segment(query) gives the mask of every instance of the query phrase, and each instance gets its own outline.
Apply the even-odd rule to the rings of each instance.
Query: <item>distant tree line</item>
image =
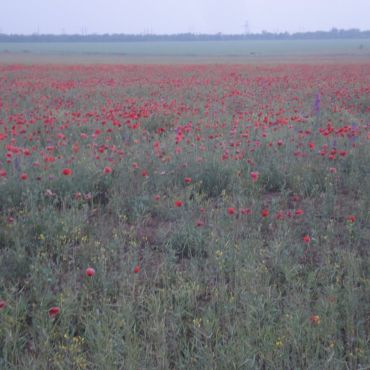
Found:
[[[282,40],[339,39],[370,39],[370,30],[366,31],[362,31],[358,29],[351,29],[345,30],[333,28],[332,30],[328,31],[301,32],[293,33],[283,32],[285,33],[275,33],[264,31],[262,33],[240,34],[224,34],[220,33],[214,34],[200,34],[190,33],[168,34],[75,34],[34,34],[30,35],[14,34],[0,34],[0,42],[130,42],[153,41],[218,41],[241,40]]]

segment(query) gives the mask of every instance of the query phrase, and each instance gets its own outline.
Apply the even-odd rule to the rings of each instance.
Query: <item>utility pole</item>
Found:
[[[248,20],[246,20],[244,24],[244,31],[245,35],[248,35],[250,33],[250,29]]]

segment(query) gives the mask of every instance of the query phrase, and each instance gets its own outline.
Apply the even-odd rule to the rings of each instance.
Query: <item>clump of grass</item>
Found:
[[[198,184],[198,191],[202,194],[209,198],[216,198],[220,196],[223,191],[229,190],[232,182],[232,172],[230,168],[225,165],[220,164],[211,160],[203,164],[196,177]]]
[[[166,247],[172,250],[178,258],[207,257],[206,233],[202,230],[198,229],[194,229],[194,226],[192,224],[183,226],[179,225],[174,227],[176,229],[171,233],[171,237],[166,241]]]

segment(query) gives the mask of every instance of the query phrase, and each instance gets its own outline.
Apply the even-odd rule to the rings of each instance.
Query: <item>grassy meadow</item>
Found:
[[[114,65],[0,64],[0,369],[64,369],[130,370],[145,369],[370,369],[370,119],[370,61],[360,63],[254,64]]]
[[[370,39],[338,39],[336,40],[263,40],[227,41],[137,42],[75,42],[71,43],[59,42],[45,42],[41,43],[33,42],[22,42],[12,43],[0,42],[0,63],[20,63],[37,64],[41,63],[72,64],[160,64],[207,64],[211,63],[234,64],[287,63],[285,62],[305,63],[330,62],[351,63],[355,61],[367,62],[370,58]]]

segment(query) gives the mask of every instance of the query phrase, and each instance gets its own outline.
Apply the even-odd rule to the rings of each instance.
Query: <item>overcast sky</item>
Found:
[[[370,29],[370,0],[0,0],[0,33],[18,33],[31,34],[36,32],[43,33],[149,33],[179,33],[183,32],[206,33],[244,33],[247,28],[254,33],[264,30],[275,32],[289,32],[319,30],[328,30],[332,28],[358,28],[364,30]]]

